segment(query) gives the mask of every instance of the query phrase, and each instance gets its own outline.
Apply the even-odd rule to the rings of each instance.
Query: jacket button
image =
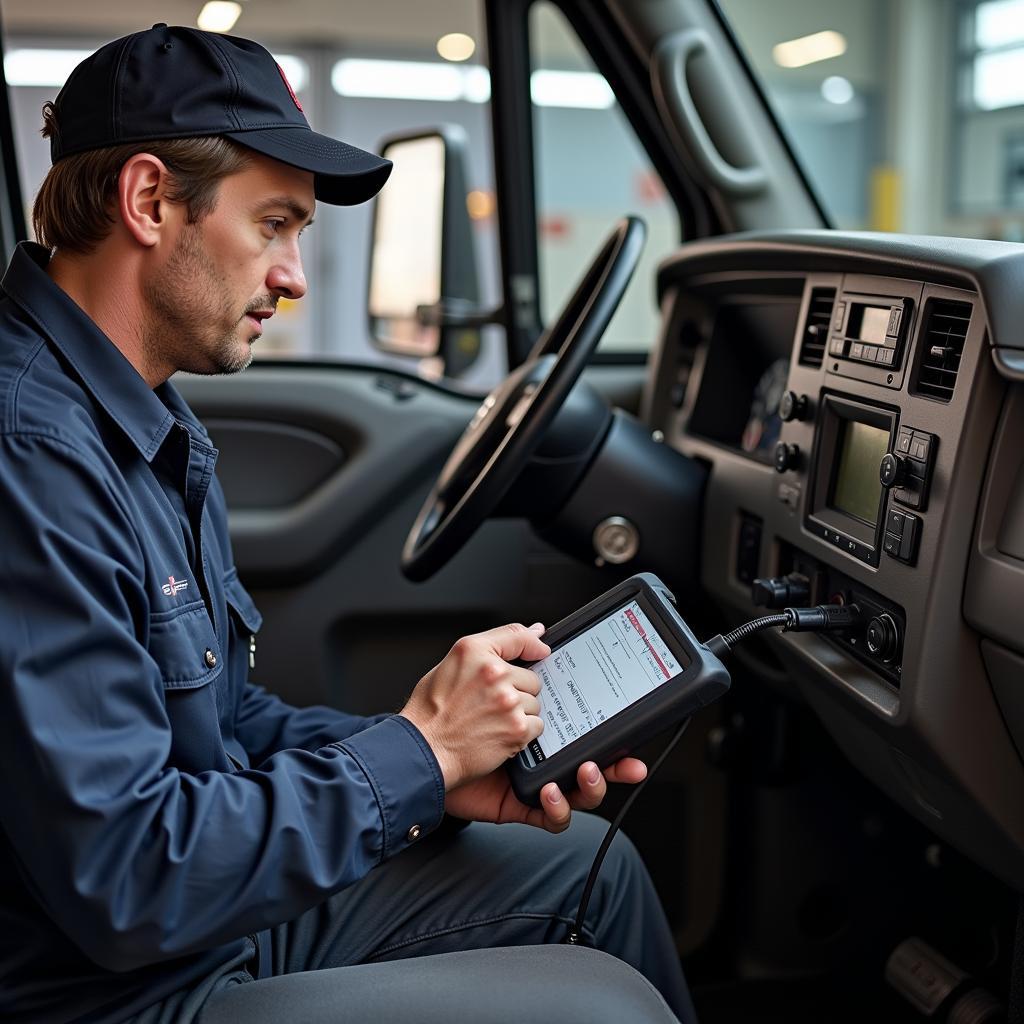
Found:
[[[204,655],[204,659],[207,666],[212,669],[217,666],[217,656],[211,649],[207,648]]]
[[[422,833],[421,825],[412,825],[407,834],[407,840],[411,843],[419,839]]]

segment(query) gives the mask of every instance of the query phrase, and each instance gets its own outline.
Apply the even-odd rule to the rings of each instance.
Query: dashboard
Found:
[[[857,233],[793,232],[743,235],[687,246],[660,267],[658,289],[664,320],[645,395],[645,419],[673,448],[710,467],[704,505],[701,572],[704,589],[734,622],[760,613],[751,598],[754,579],[789,579],[804,589],[809,602],[856,602],[866,614],[863,626],[837,638],[795,633],[772,636],[755,670],[767,681],[798,690],[858,768],[935,831],[1012,885],[1024,877],[1024,385],[1024,335],[1021,331],[1024,247],[1007,243]]]

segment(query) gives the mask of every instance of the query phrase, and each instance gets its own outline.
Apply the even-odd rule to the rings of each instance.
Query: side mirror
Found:
[[[496,318],[481,314],[475,250],[467,204],[467,143],[464,131],[456,125],[390,137],[382,144],[382,154],[395,164],[390,179],[375,201],[370,259],[368,307],[370,335],[374,344],[383,351],[420,358],[441,357],[446,375],[455,375],[470,366],[480,352],[480,327]]]

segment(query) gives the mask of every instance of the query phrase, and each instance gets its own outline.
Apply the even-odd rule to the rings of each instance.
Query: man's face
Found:
[[[242,171],[221,181],[214,210],[196,224],[182,223],[166,258],[156,265],[144,285],[147,313],[145,343],[150,364],[201,374],[232,373],[244,369],[252,359],[251,346],[262,334],[262,322],[274,312],[279,298],[299,299],[306,291],[298,243],[299,232],[310,222],[314,205],[313,174],[252,153],[252,162]]]

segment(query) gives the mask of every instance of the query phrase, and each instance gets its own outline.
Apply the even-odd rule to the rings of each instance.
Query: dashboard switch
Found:
[[[917,516],[892,508],[887,515],[886,530],[883,540],[883,549],[887,555],[907,564],[913,564],[916,560],[918,543],[920,535],[921,519]]]
[[[800,463],[800,450],[798,445],[779,442],[775,448],[774,459],[774,465],[777,472],[782,473],[798,467]]]
[[[797,393],[791,390],[786,390],[780,400],[778,410],[780,418],[787,423],[794,420],[801,421],[808,419],[809,400],[807,395]]]

